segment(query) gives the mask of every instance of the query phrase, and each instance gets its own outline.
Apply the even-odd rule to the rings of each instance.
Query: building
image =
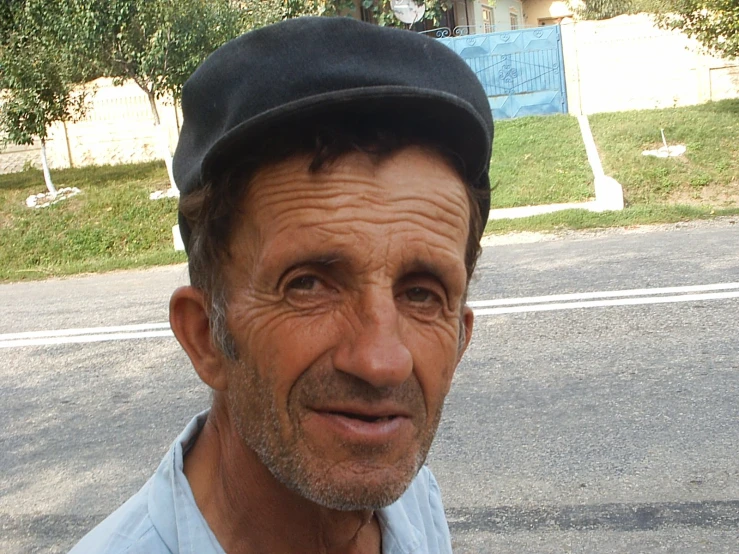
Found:
[[[557,24],[561,23],[564,18],[574,18],[574,11],[571,6],[580,3],[576,0],[574,1],[558,0],[523,0],[524,22],[527,27],[536,27]]]

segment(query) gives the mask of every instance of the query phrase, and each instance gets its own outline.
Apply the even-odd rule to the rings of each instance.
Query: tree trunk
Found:
[[[162,125],[156,104],[156,98],[154,92],[147,91],[149,103],[153,118],[155,130],[155,135],[160,154],[164,161],[166,166],[171,188],[173,190],[178,190],[177,186],[174,179],[172,167],[172,155],[169,148],[168,134],[166,128]]]
[[[52,181],[49,169],[46,151],[45,139],[41,139],[41,152],[43,173],[46,185],[49,192],[53,196],[57,196],[57,191]]]
[[[159,126],[161,122],[160,118],[156,104],[156,99],[155,95],[153,91],[147,91],[147,95],[155,126]]]

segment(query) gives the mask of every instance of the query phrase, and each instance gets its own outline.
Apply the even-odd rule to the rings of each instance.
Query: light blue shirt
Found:
[[[71,554],[225,554],[198,508],[183,469],[184,454],[202,429],[207,416],[206,412],[195,417],[176,440],[154,474],[142,489],[89,533],[72,549]],[[382,554],[452,554],[451,541],[437,482],[428,468],[424,466],[401,498],[391,505],[377,512],[382,532]]]

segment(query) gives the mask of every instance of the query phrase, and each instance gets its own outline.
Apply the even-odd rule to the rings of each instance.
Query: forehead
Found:
[[[422,251],[425,256],[463,262],[469,224],[470,208],[465,185],[455,170],[437,153],[418,147],[410,147],[399,151],[380,161],[361,153],[347,154],[329,166],[317,172],[309,171],[310,157],[295,157],[263,167],[251,178],[243,206],[244,217],[237,222],[231,237],[231,251],[238,257],[248,256],[256,263],[266,257],[277,257],[302,249],[319,247],[350,248],[369,254],[379,248],[388,253],[394,248],[407,252]]]

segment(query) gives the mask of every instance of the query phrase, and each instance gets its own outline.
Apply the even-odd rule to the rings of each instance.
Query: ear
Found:
[[[227,377],[223,354],[211,341],[210,327],[205,295],[201,290],[190,286],[185,286],[175,290],[170,300],[170,325],[176,338],[189,357],[195,370],[203,382],[216,391],[224,391],[227,387]]]
[[[471,340],[472,336],[474,320],[474,314],[471,308],[465,304],[462,309],[461,325],[459,341],[458,356],[457,363],[459,363]]]

